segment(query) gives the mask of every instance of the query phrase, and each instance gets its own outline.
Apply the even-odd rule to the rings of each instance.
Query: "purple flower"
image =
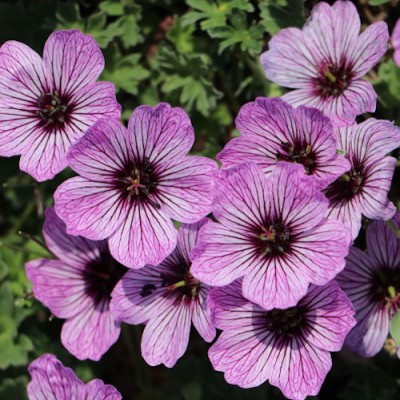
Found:
[[[210,342],[214,339],[216,333],[215,328],[211,321],[211,310],[208,304],[208,297],[209,287],[195,279],[190,272],[191,262],[191,252],[198,240],[198,232],[200,228],[207,225],[210,221],[204,219],[197,223],[189,225],[181,224],[177,247],[161,264],[155,267],[148,266],[137,271],[129,270],[115,288],[112,295],[111,310],[115,318],[131,324],[146,323],[142,341],[142,354],[147,363],[153,366],[161,363],[171,368],[185,352],[188,344],[190,331],[192,323],[205,341]]]
[[[98,360],[118,338],[120,333],[120,323],[115,321],[109,310],[109,305],[112,291],[115,285],[127,269],[111,258],[106,241],[98,242],[90,241],[80,237],[71,236],[66,233],[64,224],[56,215],[53,208],[48,208],[46,212],[46,216],[43,233],[49,249],[58,259],[39,259],[31,261],[26,264],[26,272],[33,285],[33,291],[36,298],[49,308],[56,317],[66,319],[63,325],[61,336],[62,343],[75,356],[80,359],[87,359]]]
[[[67,166],[66,154],[71,144],[81,137],[89,126],[102,117],[120,118],[121,106],[116,102],[114,84],[107,82],[95,82],[104,68],[104,58],[94,38],[75,30],[53,32],[44,46],[43,59],[26,45],[15,41],[7,41],[0,49],[0,156],[12,156],[21,154],[20,165],[21,170],[26,171],[39,181],[50,179]]]
[[[332,281],[321,287],[312,285],[305,296],[293,307],[286,309],[274,309],[267,311],[259,306],[246,300],[241,294],[240,282],[236,281],[229,286],[211,289],[211,301],[214,308],[214,321],[217,327],[223,331],[216,342],[209,350],[209,357],[215,370],[224,372],[227,382],[245,388],[257,387],[267,380],[273,385],[279,387],[287,398],[299,400],[318,393],[327,373],[331,367],[330,352],[341,349],[347,333],[355,325],[354,311],[349,301],[336,282]]]
[[[243,296],[266,309],[293,307],[306,293],[310,282],[321,286],[334,278],[344,267],[350,241],[349,233],[342,223],[324,219],[328,204],[327,198],[317,190],[315,179],[304,174],[302,166],[280,161],[273,172],[266,177],[255,164],[244,164],[222,171],[216,183],[214,208],[213,213],[220,223],[211,222],[201,229],[199,244],[192,253],[193,263],[191,270],[194,276],[201,281],[213,286],[224,286],[243,276]]]
[[[346,158],[350,161],[351,167],[349,171],[329,186],[325,191],[330,203],[327,215],[329,219],[335,219],[342,222],[351,229],[353,241],[356,238],[361,227],[361,218],[362,214],[371,219],[389,219],[395,214],[395,206],[389,201],[387,197],[396,163],[396,159],[392,157],[387,157],[386,154],[400,146],[400,129],[388,121],[370,119],[358,125],[354,125],[350,127],[337,129],[338,139],[338,148],[344,151]]]
[[[168,104],[162,103],[156,107],[142,106],[137,108],[130,118],[128,130],[116,120],[104,119],[97,122],[77,144],[73,145],[68,155],[69,166],[82,176],[67,180],[59,187],[54,195],[56,211],[66,223],[68,233],[83,236],[93,240],[109,239],[111,254],[121,263],[131,268],[142,268],[145,264],[158,265],[176,246],[177,232],[170,218],[185,223],[197,222],[211,212],[214,178],[217,168],[216,164],[213,160],[197,156],[186,156],[194,141],[193,129],[186,113],[181,108],[171,108]]]
[[[261,55],[261,61],[267,77],[281,86],[295,89],[282,97],[293,106],[302,105],[318,108],[336,124],[340,126],[346,126],[352,123],[358,114],[375,111],[377,96],[371,84],[361,78],[373,68],[386,51],[389,36],[386,22],[373,23],[360,35],[360,19],[355,6],[351,1],[337,1],[331,6],[324,2],[319,3],[313,8],[311,17],[302,30],[295,28],[283,29],[269,41],[269,50]]]
[[[122,398],[119,392],[113,386],[104,384],[102,380],[95,379],[85,384],[77,378],[72,369],[64,367],[62,363],[52,354],[45,354],[32,362],[28,368],[30,374],[32,379],[28,386],[28,395],[30,400],[121,400]]]
[[[236,125],[243,136],[231,140],[226,144],[224,149],[218,154],[217,159],[222,162],[224,168],[239,164],[243,162],[252,161],[259,165],[265,173],[271,172],[275,167],[276,163],[280,160],[302,164],[306,173],[315,177],[323,188],[350,168],[348,161],[343,157],[336,154],[336,137],[329,119],[316,109],[301,107],[295,109],[280,99],[270,99],[258,97],[255,102],[248,103],[242,107],[236,119]]]
[[[400,241],[395,232],[384,221],[372,221],[368,227],[366,235],[368,254],[355,247],[351,248],[348,256],[345,269],[338,276],[338,281],[341,287],[349,297],[355,307],[357,324],[346,339],[346,345],[363,356],[368,357],[372,356],[381,350],[388,335],[390,322],[394,315],[400,307]],[[400,230],[400,214],[398,211],[392,220],[394,227]]]
[[[393,30],[391,39],[394,50],[394,60],[396,64],[400,67],[400,19],[398,19]]]

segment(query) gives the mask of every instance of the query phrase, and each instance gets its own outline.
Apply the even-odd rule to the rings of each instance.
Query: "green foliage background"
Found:
[[[154,105],[163,100],[182,107],[191,115],[196,134],[195,153],[213,157],[231,137],[236,136],[234,118],[242,105],[258,96],[280,96],[284,91],[266,79],[258,61],[259,54],[266,49],[269,38],[280,29],[289,26],[302,26],[315,1],[291,0],[142,0],[64,1],[42,0],[11,1],[0,0],[0,43],[10,39],[25,42],[41,54],[46,39],[53,30],[76,28],[94,36],[105,54],[106,66],[101,78],[114,82],[119,100],[123,107],[123,120],[127,119],[138,104]],[[53,352],[85,381],[97,376],[116,386],[126,400],[279,399],[283,398],[278,390],[266,384],[251,390],[243,390],[225,383],[221,374],[213,371],[207,357],[207,345],[193,332],[188,352],[173,369],[146,366],[140,355],[141,327],[124,326],[119,342],[97,363],[78,361],[61,346],[59,337],[62,322],[51,318],[49,311],[31,297],[30,285],[25,276],[24,264],[27,260],[49,256],[41,246],[18,235],[19,230],[41,237],[44,208],[53,203],[52,194],[59,183],[73,175],[70,170],[64,171],[52,181],[39,184],[18,169],[18,158],[0,158],[0,400],[26,400],[27,366],[30,361],[46,352]],[[398,400],[400,393],[400,362],[384,351],[373,359],[362,359],[344,351],[333,356],[334,365],[317,399],[368,400]],[[378,67],[367,76],[373,83],[379,95],[378,109],[374,117],[400,121],[400,69],[394,64],[390,49]],[[391,31],[400,13],[397,1],[373,0],[356,0],[364,27],[377,20],[386,20]],[[390,196],[399,205],[400,193],[395,184]],[[393,182],[398,182],[399,174],[397,169]]]

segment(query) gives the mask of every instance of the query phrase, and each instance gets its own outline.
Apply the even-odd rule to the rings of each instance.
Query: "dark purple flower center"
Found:
[[[115,179],[115,184],[125,198],[133,202],[137,201],[149,204],[156,209],[160,209],[160,204],[155,201],[152,197],[156,194],[156,189],[158,181],[158,178],[153,166],[148,158],[146,156],[141,160],[131,160],[125,164],[124,169],[116,174]]]
[[[370,291],[371,296],[374,302],[378,303],[387,308],[391,317],[397,312],[400,307],[400,266],[397,268],[392,268],[384,267],[374,272],[372,279],[372,283]]]
[[[109,252],[104,251],[100,253],[100,258],[93,260],[88,263],[83,271],[83,276],[86,286],[86,292],[94,301],[96,305],[104,301],[110,300],[112,292],[115,286],[128,269],[113,258]]]
[[[356,195],[361,192],[365,179],[363,170],[360,166],[356,166],[345,174],[344,174],[329,186],[326,191],[327,198],[345,199],[350,200]]]
[[[302,164],[307,174],[311,174],[315,171],[316,167],[316,157],[312,150],[311,145],[304,143],[299,143],[291,144],[287,142],[281,142],[281,151],[276,154],[277,161],[284,161]]]
[[[290,228],[284,225],[280,222],[269,222],[262,226],[261,228],[257,229],[254,235],[254,243],[257,249],[259,254],[268,257],[278,257],[290,251],[290,245],[291,241],[290,232]]]
[[[304,324],[304,310],[300,307],[292,307],[284,310],[278,309],[274,309],[270,311],[266,312],[267,326],[268,330],[278,335],[281,335],[287,337],[292,337],[301,334],[302,324]]]
[[[54,93],[46,93],[40,96],[36,103],[38,108],[37,114],[43,121],[47,125],[58,125],[63,126],[68,118],[68,102],[66,98],[61,97],[57,91],[54,91]]]
[[[158,288],[166,288],[168,292],[174,295],[178,301],[184,300],[189,302],[198,297],[201,287],[200,283],[190,272],[190,265],[189,265],[183,261],[181,263],[176,265],[172,268],[170,273],[161,273],[162,282]],[[143,286],[140,294],[142,297],[146,297],[152,294],[157,289],[157,285],[153,283],[148,283]]]
[[[347,88],[351,82],[353,75],[351,68],[345,65],[346,64],[343,60],[339,65],[335,65],[331,62],[323,62],[319,69],[319,74],[315,81],[317,91],[319,96],[323,98],[336,97],[340,96]]]

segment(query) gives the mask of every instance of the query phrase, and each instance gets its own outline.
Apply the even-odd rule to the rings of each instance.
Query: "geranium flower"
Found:
[[[391,319],[400,308],[400,240],[386,222],[380,221],[372,221],[367,228],[366,235],[368,254],[355,247],[351,247],[347,260],[345,269],[338,276],[338,282],[355,307],[357,324],[346,339],[346,345],[361,355],[369,358],[381,350],[388,336]],[[400,229],[400,213],[397,212],[391,222],[395,228]]]
[[[318,108],[336,124],[340,126],[350,125],[358,114],[375,111],[377,96],[371,84],[361,78],[373,68],[386,51],[389,37],[386,22],[377,22],[372,24],[360,35],[360,19],[355,6],[351,1],[336,1],[333,7],[322,1],[314,7],[310,18],[302,30],[295,28],[282,29],[269,41],[269,50],[261,55],[261,62],[268,78],[281,86],[296,89],[284,95],[283,99],[294,106],[303,105]]]
[[[56,215],[53,208],[47,209],[43,232],[48,248],[58,259],[39,259],[31,261],[26,264],[26,272],[33,285],[34,296],[51,310],[56,317],[65,319],[61,334],[61,340],[64,346],[75,356],[80,359],[87,359],[98,360],[118,338],[120,333],[120,323],[114,320],[109,310],[112,289],[127,269],[111,258],[106,241],[98,242],[90,241],[80,237],[71,236],[66,233],[64,224]]]
[[[147,264],[158,265],[176,246],[177,232],[170,218],[185,223],[197,222],[211,212],[214,178],[217,168],[215,161],[202,157],[186,155],[194,141],[193,129],[186,113],[181,108],[171,108],[168,104],[162,103],[156,107],[142,106],[137,108],[131,116],[127,130],[121,123],[112,119],[102,119],[90,128],[82,139],[72,147],[68,155],[68,162],[72,169],[81,175],[68,180],[61,185],[54,194],[57,214],[66,222],[68,233],[83,236],[93,240],[108,239],[112,256],[129,268],[140,268]]]
[[[334,280],[320,287],[312,285],[305,296],[293,307],[286,309],[273,309],[268,311],[245,299],[241,294],[240,282],[236,281],[229,286],[211,289],[211,300],[214,311],[214,321],[217,327],[223,331],[216,342],[209,350],[209,357],[214,368],[218,371],[222,371],[228,383],[238,385],[243,388],[249,388],[259,386],[267,380],[273,385],[279,387],[285,396],[290,399],[301,400],[307,396],[317,394],[332,364],[330,353],[341,349],[347,333],[355,325],[354,312],[350,302]]]
[[[224,286],[243,276],[243,296],[269,310],[275,308],[286,308],[296,305],[300,298],[304,296],[311,282],[321,286],[334,278],[344,267],[350,241],[349,232],[343,224],[336,221],[330,221],[324,218],[329,203],[324,195],[318,191],[315,179],[304,174],[303,166],[291,163],[279,162],[274,171],[267,176],[254,164],[244,164],[222,171],[215,187],[215,199],[213,213],[220,223],[209,222],[200,232],[199,244],[192,252],[192,274],[201,281],[213,286]]]
[[[361,227],[362,214],[371,219],[390,219],[394,214],[396,209],[387,197],[396,164],[396,159],[392,157],[387,157],[386,154],[400,146],[400,129],[388,121],[369,119],[363,123],[349,127],[337,129],[338,141],[338,148],[344,151],[345,157],[350,161],[351,169],[334,182],[324,191],[330,202],[327,217],[342,222],[351,229],[353,241],[356,238]]]
[[[30,374],[32,379],[28,386],[28,396],[30,400],[121,400],[123,396],[111,385],[107,385],[101,380],[95,379],[85,384],[77,378],[72,369],[64,367],[62,363],[52,354],[45,354],[32,362],[28,368]]]
[[[394,29],[392,33],[392,37],[391,38],[394,51],[394,55],[393,55],[395,63],[400,67],[400,19],[398,19],[395,25]]]
[[[259,97],[255,102],[248,103],[242,107],[236,119],[236,125],[242,136],[229,141],[221,152],[217,155],[217,159],[222,162],[224,169],[241,163],[252,161],[259,165],[265,173],[271,172],[278,161],[282,160],[301,164],[307,174],[315,176],[321,187],[326,186],[350,168],[350,165],[346,159],[336,154],[336,137],[329,119],[318,110],[306,107],[293,108],[279,98],[271,99]]]
[[[206,218],[197,223],[189,225],[183,224],[180,229],[177,246],[171,255],[166,258],[161,264],[155,267],[147,266],[137,271],[129,270],[116,287],[112,293],[111,311],[116,319],[132,324],[146,323],[142,340],[142,354],[147,363],[153,366],[161,363],[171,368],[185,352],[188,344],[190,331],[192,323],[205,341],[210,342],[214,339],[216,331],[211,319],[211,309],[208,303],[209,286],[201,283],[193,277],[190,271],[191,263],[191,251],[196,246],[199,229],[209,223]]]
[[[24,44],[14,41],[7,41],[0,49],[0,156],[12,156],[21,154],[20,169],[30,174],[38,181],[50,179],[67,166],[66,154],[71,144],[83,135],[87,128],[101,117],[120,118],[121,106],[116,101],[114,84],[107,82],[96,82],[104,67],[104,58],[99,47],[93,38],[76,30],[52,32],[45,45],[42,60],[38,54]]]

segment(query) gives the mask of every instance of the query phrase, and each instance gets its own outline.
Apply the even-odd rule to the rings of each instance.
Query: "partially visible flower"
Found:
[[[32,379],[28,386],[28,396],[30,400],[121,400],[123,396],[111,385],[107,385],[101,380],[95,379],[85,384],[75,375],[72,369],[64,367],[62,363],[52,354],[45,354],[32,362],[28,368],[30,374]]]
[[[324,195],[319,191],[314,178],[304,174],[303,166],[279,161],[274,171],[267,176],[254,164],[244,164],[222,171],[216,183],[213,213],[220,223],[210,222],[201,229],[199,244],[193,251],[192,256],[193,262],[191,271],[196,278],[212,286],[224,286],[243,276],[243,296],[266,309],[293,307],[306,292],[310,283],[322,285],[334,278],[344,267],[350,239],[349,230],[341,223],[325,219],[328,202]]]
[[[394,29],[392,33],[392,37],[391,38],[394,51],[394,60],[396,64],[400,67],[400,19],[398,19],[395,25]]]
[[[183,224],[180,229],[177,246],[171,255],[166,258],[161,264],[155,267],[147,266],[137,271],[129,270],[115,288],[112,295],[111,308],[114,318],[133,324],[146,323],[142,341],[142,354],[147,363],[153,366],[161,363],[171,368],[185,352],[188,344],[190,331],[192,323],[205,341],[210,342],[214,339],[216,331],[211,319],[211,310],[208,300],[209,287],[195,279],[190,272],[191,262],[191,251],[196,246],[199,229],[209,223],[206,218],[197,223],[189,225]]]
[[[346,339],[346,345],[361,355],[367,357],[373,356],[382,349],[389,332],[390,322],[394,315],[400,308],[400,239],[388,224],[382,221],[372,221],[367,229],[366,235],[368,254],[355,247],[351,247],[347,260],[345,269],[339,274],[337,279],[340,285],[354,305],[356,313],[357,324]],[[394,229],[400,230],[400,212],[397,212],[390,223]]]
[[[108,82],[96,82],[104,67],[104,58],[99,47],[93,38],[76,30],[52,32],[44,47],[43,59],[26,45],[15,41],[7,41],[0,49],[0,156],[12,156],[21,154],[20,167],[39,181],[50,179],[67,166],[66,154],[71,144],[81,137],[89,126],[102,117],[119,118],[121,109],[115,98],[115,89],[113,84]]]
[[[140,106],[132,113],[127,130],[119,121],[111,119],[102,119],[89,129],[83,138],[72,147],[68,155],[69,166],[81,176],[67,180],[54,192],[56,213],[66,222],[68,233],[83,236],[93,240],[108,239],[111,253],[119,262],[131,268],[140,268],[147,264],[158,265],[176,246],[177,232],[170,218],[185,223],[197,222],[211,212],[213,194],[214,176],[217,170],[216,162],[205,157],[186,155],[194,141],[193,128],[187,115],[181,108],[171,108],[167,103],[160,103],[157,107]]]
[[[279,85],[295,89],[282,97],[293,106],[302,105],[318,108],[336,124],[340,126],[350,125],[358,114],[375,111],[377,96],[371,84],[361,78],[369,72],[386,52],[389,36],[386,22],[377,22],[372,24],[360,35],[360,19],[355,6],[351,1],[336,1],[333,7],[322,1],[314,7],[310,18],[302,30],[295,28],[283,29],[269,41],[269,50],[261,55],[261,61],[267,77]]]
[[[345,128],[337,128],[338,148],[342,150],[351,165],[351,169],[330,185],[325,191],[330,203],[327,215],[329,219],[335,219],[342,222],[351,229],[353,241],[356,238],[361,227],[361,219],[363,215],[371,219],[390,219],[394,214],[396,209],[387,197],[396,164],[396,158],[385,156],[391,151],[397,148],[400,144],[400,129],[388,121],[371,119],[360,124]]]
[[[279,98],[271,99],[259,97],[255,102],[248,103],[242,107],[236,119],[236,125],[242,136],[229,141],[221,152],[217,155],[217,159],[222,162],[224,169],[244,162],[254,162],[260,166],[266,174],[271,172],[278,161],[282,160],[301,164],[307,174],[312,175],[316,178],[321,187],[325,187],[350,168],[350,163],[343,157],[336,154],[336,137],[329,119],[318,110],[306,107],[300,107],[295,109]]]
[[[109,310],[112,289],[127,269],[118,263],[111,257],[106,241],[97,242],[87,240],[81,237],[71,236],[66,233],[64,224],[56,215],[53,208],[48,208],[46,214],[43,233],[49,249],[58,259],[39,259],[31,261],[26,264],[26,271],[28,278],[32,281],[34,296],[51,310],[56,317],[66,319],[63,325],[61,336],[62,343],[73,355],[80,359],[86,359],[99,360],[102,356],[118,338],[120,333],[120,323],[113,318]]]
[[[268,311],[245,299],[241,294],[240,282],[236,281],[229,286],[211,289],[211,300],[214,310],[214,320],[217,327],[223,331],[216,342],[209,350],[209,357],[214,368],[218,371],[222,371],[228,383],[235,384],[243,388],[249,388],[259,386],[267,380],[273,385],[279,387],[285,396],[290,399],[301,400],[310,395],[317,395],[324,380],[332,364],[330,353],[341,349],[346,336],[355,323],[354,312],[350,302],[334,280],[321,287],[312,285],[305,296],[293,307],[286,309],[273,309]]]

